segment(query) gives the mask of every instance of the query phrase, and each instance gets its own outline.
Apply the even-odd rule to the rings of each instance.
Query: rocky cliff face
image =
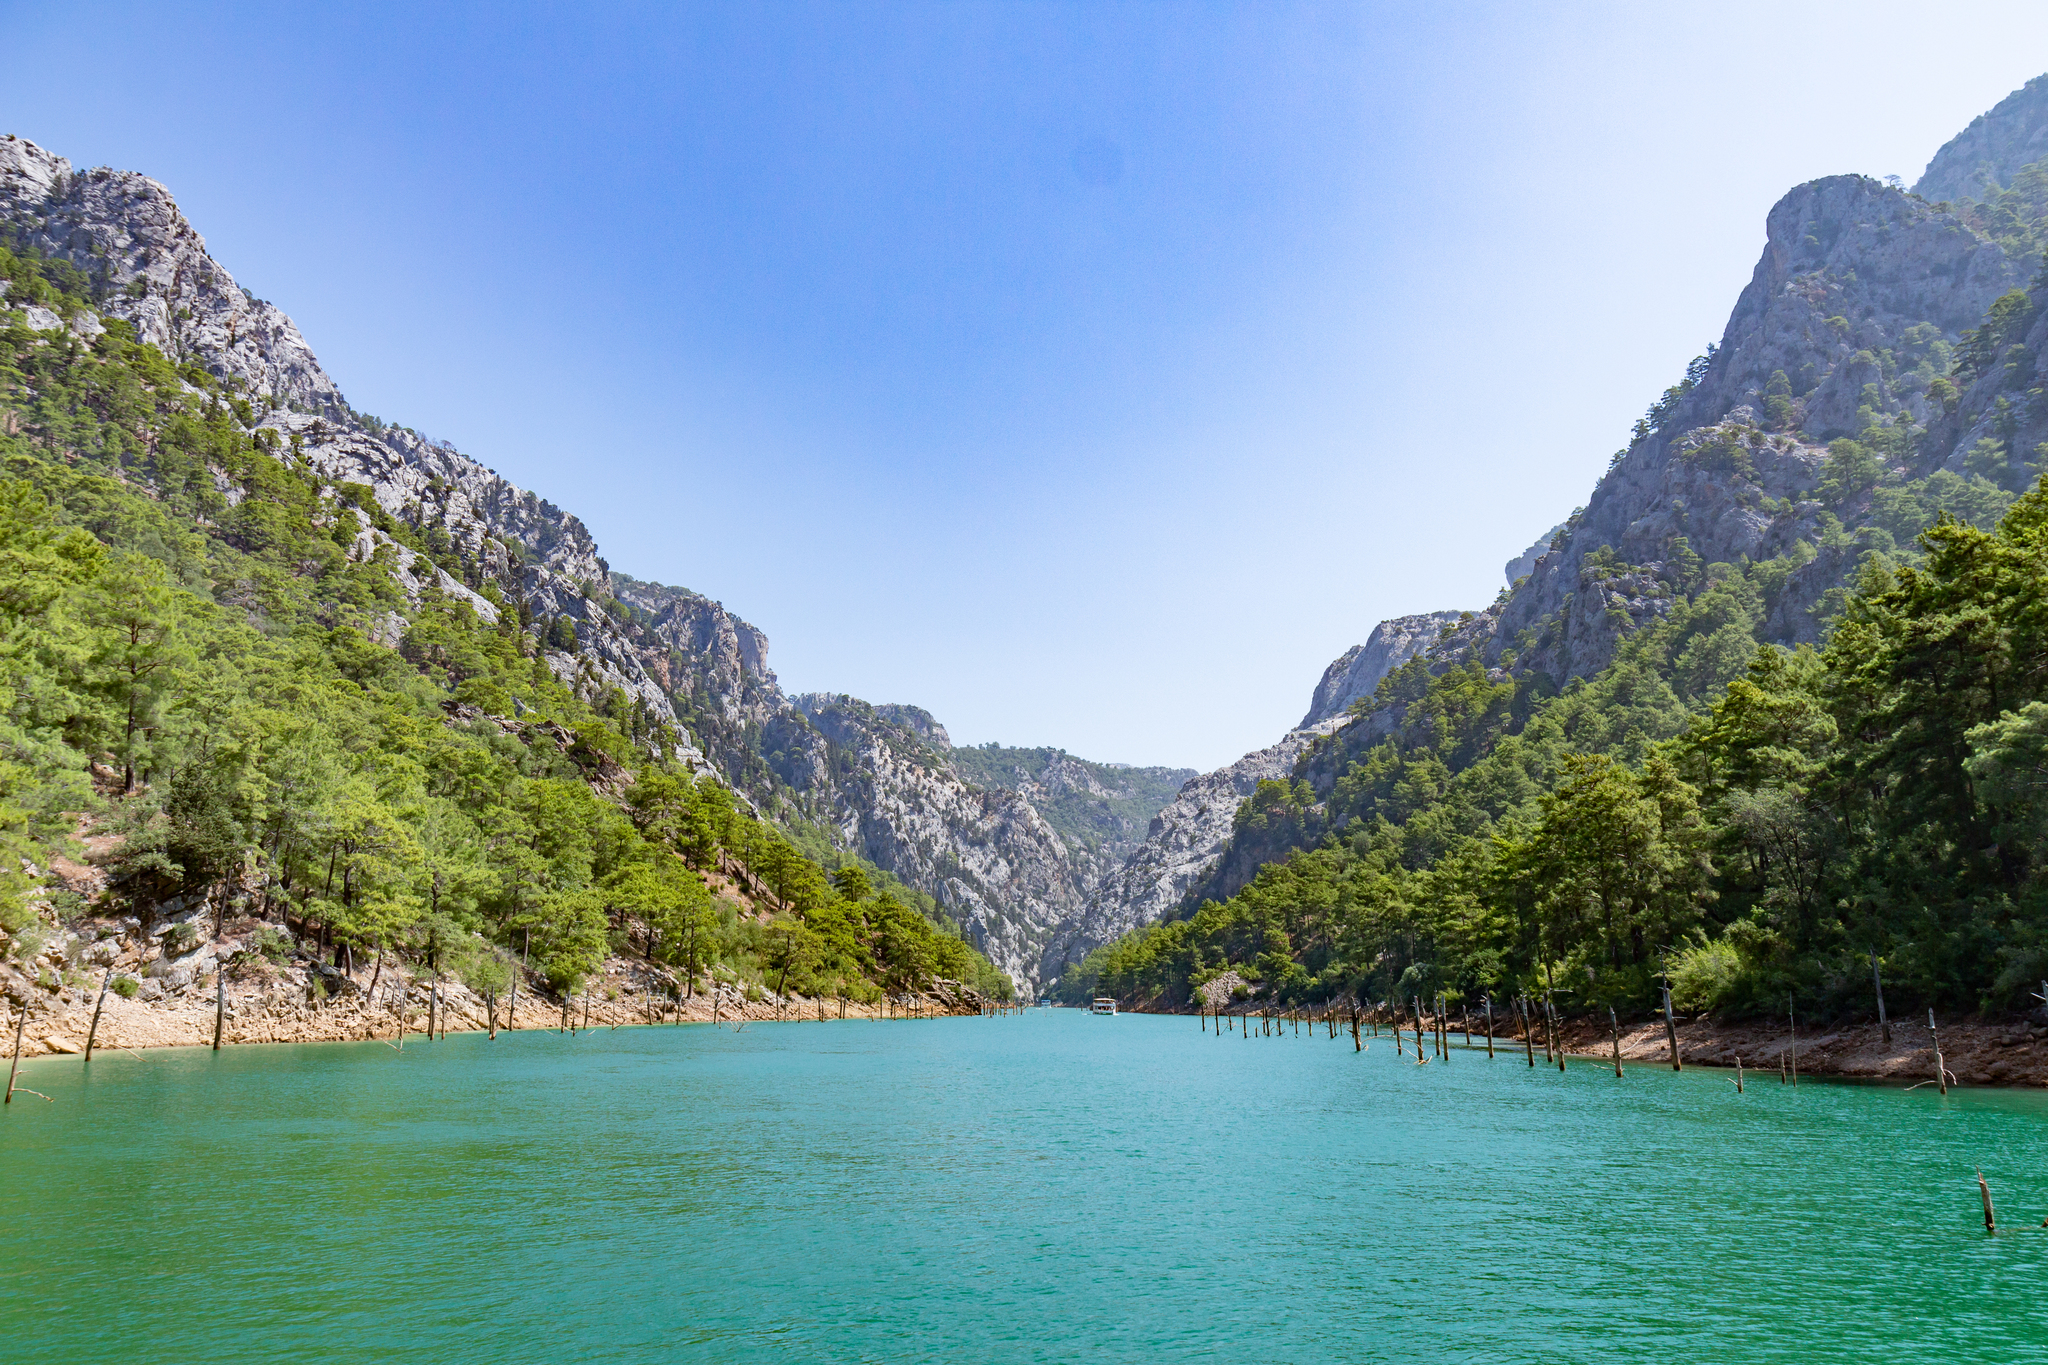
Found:
[[[1197,774],[1192,770],[1106,764],[1080,759],[1055,748],[1007,748],[993,744],[949,751],[950,767],[964,780],[981,787],[1015,791],[1045,816],[1065,845],[1078,892],[1085,896],[1140,846],[1156,813]]]
[[[1930,201],[1984,200],[1992,189],[2011,185],[2022,167],[2048,158],[2048,75],[2033,79],[1977,119],[1937,152],[1913,190]]]
[[[977,784],[953,770],[945,728],[916,706],[870,706],[848,697],[786,697],[768,665],[768,638],[759,630],[703,595],[613,573],[579,519],[445,444],[364,416],[350,407],[288,316],[237,285],[159,183],[132,172],[82,170],[22,138],[0,138],[0,228],[20,247],[69,261],[89,278],[100,318],[120,318],[176,362],[201,364],[250,406],[250,424],[268,428],[331,481],[367,485],[379,509],[450,546],[440,565],[396,543],[364,514],[354,556],[390,553],[413,601],[429,580],[496,620],[491,594],[536,623],[565,619],[575,626],[576,648],[543,652],[552,672],[590,698],[616,688],[650,721],[668,722],[689,739],[674,756],[722,780],[769,818],[830,833],[843,849],[869,859],[935,899],[977,945],[1029,990],[1052,925],[1077,913],[1104,855],[1084,846],[1078,858],[1032,802],[1060,799],[1066,777],[1057,775],[1030,792]],[[394,644],[405,624],[395,615],[371,632]],[[57,319],[47,324],[91,331],[97,318]]]
[[[1768,215],[1766,249],[1712,357],[1653,429],[1641,430],[1527,578],[1465,634],[1465,646],[1492,664],[1548,673],[1559,683],[1604,668],[1624,635],[1669,609],[1686,576],[1685,555],[1710,563],[1770,559],[1823,541],[1829,510],[1814,496],[1829,442],[1902,415],[1929,432],[1920,449],[1946,453],[1956,439],[1937,384],[1963,331],[1979,324],[1993,300],[2022,283],[2029,272],[1955,214],[1867,177],[1844,176],[1812,182],[1789,193]],[[1773,609],[1766,636],[1786,644],[1817,639],[1822,625],[1813,611],[1845,571],[1842,563],[1817,561],[1795,576]]]
[[[1313,693],[1310,708],[1296,729],[1305,729],[1323,721],[1341,718],[1353,702],[1370,696],[1382,678],[1434,644],[1442,630],[1470,613],[1443,611],[1393,618],[1377,625],[1363,645],[1353,647],[1328,667]]]

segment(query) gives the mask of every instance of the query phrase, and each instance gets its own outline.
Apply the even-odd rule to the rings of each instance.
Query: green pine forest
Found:
[[[1575,1009],[1652,1010],[1667,979],[1678,1008],[1727,1016],[1873,1016],[1875,967],[1890,1007],[1998,1012],[2029,1008],[2048,975],[2048,492],[2039,479],[2046,449],[2026,460],[1997,438],[1971,448],[1964,472],[1903,479],[1925,434],[1908,416],[1864,409],[1861,434],[1831,444],[1817,497],[1825,504],[1820,541],[1768,562],[1702,563],[1679,538],[1663,563],[1671,611],[1627,635],[1605,670],[1561,688],[1503,653],[1499,667],[1419,659],[1394,673],[1285,781],[1264,782],[1238,811],[1231,855],[1258,869],[1226,898],[1207,897],[1070,965],[1058,990],[1069,1001],[1104,993],[1171,1009],[1226,972],[1239,975],[1238,995],[1281,1002],[1543,996]],[[1938,366],[1927,391],[1946,403],[1992,372],[2032,374],[2022,337],[2044,291],[2003,297],[1959,347],[1925,347]],[[1819,648],[1759,644],[1758,632],[1794,572],[1819,555],[1836,555],[1846,577],[1815,609],[1826,629]],[[1726,424],[1688,457],[1742,462],[1774,432]],[[1603,549],[1586,558],[1579,587],[1633,569]],[[2039,389],[1999,397],[2000,413],[2043,404]]]
[[[573,993],[610,954],[644,955],[673,969],[687,991],[712,977],[739,987],[870,999],[948,978],[999,997],[1013,988],[914,892],[811,834],[767,825],[721,785],[665,764],[679,737],[620,693],[564,685],[542,651],[575,649],[572,623],[539,620],[464,560],[445,533],[380,509],[365,485],[331,483],[229,382],[168,358],[115,319],[93,340],[30,328],[13,312],[0,314],[0,926],[15,957],[33,957],[40,925],[32,904],[51,856],[85,857],[78,833],[111,834],[105,904],[55,892],[58,917],[156,913],[177,901],[286,925],[338,962],[394,955],[495,991],[522,965],[555,993]],[[91,305],[92,283],[70,263],[0,246],[9,304],[39,303],[70,319]],[[367,525],[435,561],[500,607],[497,624],[429,584],[414,606],[394,575],[389,543],[362,562],[349,553]],[[744,901],[714,892],[707,878],[752,888]]]

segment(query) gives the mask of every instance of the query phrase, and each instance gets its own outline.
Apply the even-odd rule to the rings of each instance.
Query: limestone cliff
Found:
[[[1392,618],[1377,625],[1363,645],[1353,647],[1329,666],[1314,691],[1309,709],[1296,729],[1304,729],[1323,721],[1342,717],[1353,702],[1370,697],[1382,678],[1434,644],[1443,629],[1460,619],[1460,612],[1443,611]]]
[[[2025,166],[2048,159],[2048,76],[2036,77],[1978,118],[1939,150],[1913,190],[1930,201],[1984,200],[1993,189],[2011,185]]]

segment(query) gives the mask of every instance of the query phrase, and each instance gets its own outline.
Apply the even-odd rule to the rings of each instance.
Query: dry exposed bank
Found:
[[[1924,1015],[1891,1022],[1889,1043],[1877,1022],[1810,1027],[1801,1023],[1796,1034],[1788,1022],[1723,1022],[1700,1017],[1674,1021],[1679,1054],[1683,1064],[1747,1068],[1775,1073],[1784,1058],[1788,1069],[1795,1054],[1800,1075],[1853,1077],[1913,1084],[1935,1079],[1934,1040]],[[1940,1050],[1953,1085],[2048,1086],[2048,1024],[2035,1020],[1938,1019]],[[1619,1042],[1624,1065],[1670,1065],[1670,1040],[1662,1019],[1620,1025]],[[1610,1062],[1615,1041],[1606,1020],[1567,1019],[1559,1030],[1567,1056]],[[1226,1016],[1249,1018],[1254,1033],[1272,1016],[1291,1034],[1297,1012],[1267,1016],[1256,1003],[1224,1006]],[[1454,1045],[1464,1045],[1468,1021],[1474,1046],[1485,1045],[1484,1015],[1452,1015],[1450,1037]],[[1521,1033],[1507,1016],[1495,1016],[1495,1047],[1525,1054]],[[1540,1065],[1545,1049],[1540,1021],[1531,1044]],[[1155,1010],[1141,1004],[1124,1007],[1134,1012],[1189,1013]],[[1389,1027],[1384,1012],[1375,1025],[1383,1035]],[[1320,1008],[1314,1012],[1320,1029],[1325,1017]],[[1348,1012],[1339,1006],[1339,1021],[1348,1021]],[[1404,1034],[1412,1035],[1412,1020],[1403,1024]]]
[[[220,935],[176,953],[164,941],[193,920],[163,922],[147,932],[132,919],[99,922],[52,938],[26,967],[0,966],[0,989],[8,1003],[7,1031],[0,1048],[12,1050],[14,1029],[24,1009],[21,1056],[81,1052],[97,1009],[101,1012],[94,1050],[211,1044],[218,1011],[224,1044],[390,1039],[427,1028],[431,1011],[449,1033],[498,1028],[546,1028],[664,1022],[862,1018],[978,1014],[985,1004],[977,994],[949,980],[873,1003],[752,991],[699,978],[689,983],[655,963],[612,957],[584,991],[565,999],[547,994],[529,973],[491,1005],[460,981],[432,979],[388,960],[341,970],[299,947],[267,956],[253,948],[260,920],[228,921]],[[132,998],[100,987],[109,970],[135,984]]]

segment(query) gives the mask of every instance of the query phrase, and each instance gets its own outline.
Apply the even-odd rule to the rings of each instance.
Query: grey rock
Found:
[[[1327,667],[1312,696],[1311,703],[1297,730],[1343,716],[1354,700],[1371,697],[1381,680],[1433,645],[1445,628],[1469,613],[1442,611],[1393,618],[1378,624],[1362,646],[1355,646]]]
[[[2048,157],[2048,75],[2030,80],[1940,148],[1913,189],[1929,201],[1982,200],[1989,188],[2009,186],[2019,168]]]
[[[1561,523],[1547,531],[1527,549],[1504,566],[1505,582],[1511,587],[1531,572],[1542,555],[1548,552],[1553,541],[1565,528],[1565,524]]]

